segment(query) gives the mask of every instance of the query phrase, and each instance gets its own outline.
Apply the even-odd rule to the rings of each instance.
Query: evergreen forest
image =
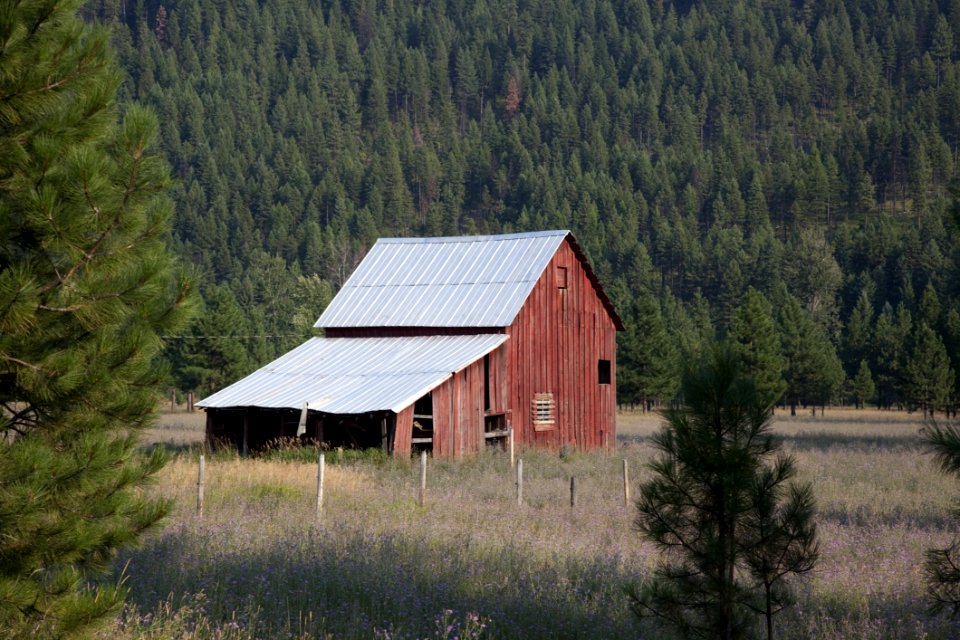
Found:
[[[167,337],[174,387],[206,395],[304,340],[322,309],[379,236],[478,234],[561,228],[572,229],[628,326],[620,338],[618,378],[620,402],[653,404],[674,398],[680,363],[710,335],[725,336],[742,347],[758,382],[795,407],[842,402],[935,411],[950,410],[960,397],[960,244],[956,227],[960,140],[960,0],[174,0],[92,0],[86,18],[109,24],[125,74],[119,101],[145,103],[159,116],[162,152],[175,176],[172,246],[196,271],[205,309],[185,335]]]

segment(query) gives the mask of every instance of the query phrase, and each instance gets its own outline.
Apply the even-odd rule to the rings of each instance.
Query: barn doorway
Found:
[[[434,427],[435,423],[433,409],[433,402],[432,393],[427,393],[415,402],[414,407],[413,424],[411,444],[411,449],[415,454],[424,451],[429,453],[433,453],[433,447]]]

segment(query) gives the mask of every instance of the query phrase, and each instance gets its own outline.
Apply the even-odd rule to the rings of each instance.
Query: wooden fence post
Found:
[[[522,459],[518,459],[516,467],[516,488],[517,502],[518,506],[522,506],[523,502],[523,463]]]
[[[571,509],[576,508],[576,488],[575,477],[571,475],[570,482],[570,505]]]
[[[324,480],[325,474],[325,456],[322,452],[319,454],[318,465],[317,487],[316,504],[316,518],[319,519],[321,517],[323,506]]]
[[[626,459],[623,459],[623,487],[624,505],[629,507],[630,499],[629,478],[628,463]]]
[[[425,505],[426,479],[427,456],[426,451],[421,451],[420,462],[420,482],[418,503],[421,508]]]
[[[204,496],[205,474],[205,456],[200,454],[199,461],[199,467],[197,489],[197,511],[198,517],[202,517],[204,508]]]

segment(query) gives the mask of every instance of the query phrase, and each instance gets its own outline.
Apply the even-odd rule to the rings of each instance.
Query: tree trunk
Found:
[[[765,597],[766,601],[765,612],[767,635],[767,640],[773,640],[772,619],[772,609],[771,586],[770,584],[765,584]]]

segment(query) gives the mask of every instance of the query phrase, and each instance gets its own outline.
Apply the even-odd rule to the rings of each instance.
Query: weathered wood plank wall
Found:
[[[615,441],[615,385],[616,327],[599,298],[583,266],[567,242],[559,248],[508,331],[511,337],[506,344],[512,422],[518,442],[551,448],[567,445],[585,449],[612,445]],[[548,428],[534,426],[532,413],[533,397],[538,393],[552,393],[555,401],[555,424]],[[609,384],[599,384],[599,360],[610,361],[611,379]]]

